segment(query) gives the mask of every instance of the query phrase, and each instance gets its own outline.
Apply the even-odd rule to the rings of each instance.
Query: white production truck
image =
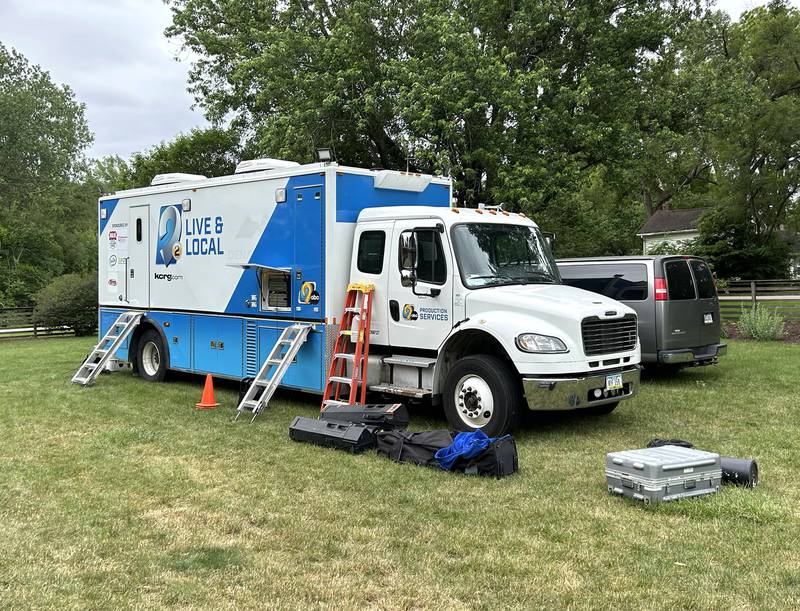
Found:
[[[498,210],[453,208],[451,179],[397,171],[360,169],[329,163],[302,165],[280,160],[261,159],[242,162],[233,176],[214,178],[181,174],[158,175],[150,187],[119,192],[99,199],[99,334],[109,342],[99,353],[113,353],[105,368],[133,366],[144,380],[161,381],[168,369],[240,380],[255,376],[289,326],[309,329],[280,382],[281,386],[322,394],[348,286],[352,282],[374,284],[367,380],[370,392],[442,403],[450,424],[461,431],[482,428],[490,435],[512,430],[524,410],[586,409],[605,414],[638,391],[640,353],[635,312],[616,301],[562,284],[549,247],[535,223],[522,215]],[[90,376],[79,371],[74,381],[86,381]]]

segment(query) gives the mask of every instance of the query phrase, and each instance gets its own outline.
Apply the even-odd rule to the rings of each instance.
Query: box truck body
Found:
[[[101,337],[124,311],[144,312],[139,328],[117,351],[115,364],[132,363],[144,374],[168,369],[238,379],[254,377],[284,329],[297,321],[313,325],[307,339],[282,381],[282,386],[321,394],[349,282],[375,284],[368,385],[372,390],[403,397],[443,399],[451,423],[462,428],[509,429],[515,418],[494,418],[494,412],[508,411],[502,402],[519,401],[513,408],[564,409],[611,405],[637,392],[639,351],[633,311],[610,299],[562,285],[549,251],[532,220],[504,211],[453,209],[450,179],[410,173],[344,167],[332,164],[280,167],[210,179],[178,175],[161,179],[167,183],[105,196],[99,200],[99,332]],[[156,360],[141,355],[142,334],[148,332],[158,346]],[[492,380],[493,373],[471,372],[469,357],[482,357],[472,364],[503,370],[504,379]],[[624,341],[601,345],[586,333],[596,328]],[[491,387],[514,386],[509,397],[492,396]],[[511,278],[496,270],[526,270],[526,275]],[[633,337],[626,324],[634,318]]]

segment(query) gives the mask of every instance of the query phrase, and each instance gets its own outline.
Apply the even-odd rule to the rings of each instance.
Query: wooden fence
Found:
[[[47,337],[69,335],[74,335],[73,329],[68,326],[42,326],[34,323],[33,316],[33,306],[26,307],[0,308],[0,340],[7,339],[30,337]]]
[[[757,304],[777,313],[787,320],[800,320],[800,280],[759,280],[757,281],[730,281],[724,288],[720,287],[719,292],[721,315],[724,320],[733,320],[738,319],[744,309],[753,308]]]

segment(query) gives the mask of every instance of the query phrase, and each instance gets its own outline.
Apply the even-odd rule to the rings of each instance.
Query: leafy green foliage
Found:
[[[133,155],[128,166],[127,172],[123,172],[123,186],[136,187],[148,186],[155,175],[160,173],[181,172],[205,175],[211,177],[232,174],[241,156],[240,137],[233,131],[213,127],[206,129],[193,129],[187,134],[181,134],[174,139]]]
[[[742,337],[762,341],[776,341],[783,337],[785,325],[784,319],[780,315],[761,304],[757,304],[755,307],[747,309],[743,307],[742,314],[737,324],[738,329]]]
[[[55,85],[45,71],[28,63],[24,57],[0,44],[0,306],[28,304],[33,293],[55,275],[88,269],[94,262],[94,255],[90,256],[93,234],[86,230],[95,224],[95,206],[76,181],[82,167],[82,152],[91,141],[82,103],[78,103],[69,87]]]
[[[36,294],[35,299],[34,320],[38,325],[57,326],[66,325],[72,327],[77,335],[90,335],[97,329],[97,279],[96,274],[67,274],[56,278]]]

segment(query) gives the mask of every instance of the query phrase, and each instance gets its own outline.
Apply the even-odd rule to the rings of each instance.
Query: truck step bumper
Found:
[[[660,351],[658,354],[658,362],[662,364],[712,364],[716,363],[719,356],[724,356],[727,352],[727,345],[723,343],[699,347],[686,349],[667,351]]]
[[[535,378],[526,377],[522,379],[524,394],[530,410],[572,410],[613,403],[633,396],[638,393],[640,381],[640,367],[636,365],[631,367],[605,371],[601,373],[581,374],[559,377]],[[615,391],[606,391],[607,376],[622,373],[623,388]],[[600,397],[594,396],[599,389]]]

